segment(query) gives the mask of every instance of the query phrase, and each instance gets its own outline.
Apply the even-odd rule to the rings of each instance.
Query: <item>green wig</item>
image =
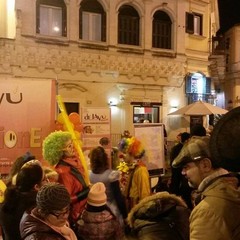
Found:
[[[60,161],[63,156],[63,149],[64,149],[67,142],[72,138],[70,133],[65,131],[56,131],[51,133],[44,139],[43,144],[43,146],[42,153],[45,160],[48,161],[51,166],[55,165]]]

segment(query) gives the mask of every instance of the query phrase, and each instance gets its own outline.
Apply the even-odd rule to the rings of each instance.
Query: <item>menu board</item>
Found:
[[[109,144],[106,146],[104,146],[106,152],[108,153],[109,157],[109,162],[111,165],[111,160],[110,162],[111,156],[111,130],[110,126],[111,120],[111,115],[110,108],[83,108],[81,109],[81,113],[83,128],[82,139],[83,147],[82,145],[84,155],[87,162],[89,162],[88,155],[91,149],[100,146],[100,139],[104,137],[109,139]]]
[[[146,124],[142,123],[144,124],[134,124],[134,127],[135,137],[141,141],[146,152],[145,153],[144,161],[149,171],[150,175],[160,175],[165,173],[165,165],[164,144],[164,129],[163,124],[155,123]]]

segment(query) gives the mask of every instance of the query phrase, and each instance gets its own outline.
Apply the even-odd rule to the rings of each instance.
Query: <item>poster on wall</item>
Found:
[[[89,164],[89,160],[88,155],[91,149],[95,147],[100,146],[100,140],[103,138],[107,139],[109,142],[108,144],[104,146],[106,152],[108,153],[109,157],[109,162],[111,158],[111,115],[110,108],[83,108],[81,109],[81,113],[83,128],[82,137],[83,151],[85,158]],[[111,167],[111,162],[110,165]]]
[[[19,157],[24,155],[29,150],[37,159],[42,160],[42,141],[50,132],[54,130],[54,126],[56,103],[56,85],[54,80],[47,80],[43,81],[39,80],[29,80],[20,79],[16,80],[0,80],[0,114],[1,118],[0,123],[0,171],[2,175],[8,173],[14,161]]]
[[[164,135],[163,124],[157,124],[152,123],[150,124],[134,124],[134,133],[135,137],[141,141],[146,152],[145,153],[145,157],[144,161],[149,171],[150,175],[161,175],[165,173],[165,165],[164,144]]]

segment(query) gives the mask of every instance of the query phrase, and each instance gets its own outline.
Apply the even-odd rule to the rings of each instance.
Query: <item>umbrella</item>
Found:
[[[186,106],[179,109],[178,110],[168,114],[169,115],[187,115],[192,116],[197,115],[195,116],[203,115],[220,114],[224,114],[228,112],[228,111],[224,109],[213,105],[199,100],[200,101],[198,101]]]

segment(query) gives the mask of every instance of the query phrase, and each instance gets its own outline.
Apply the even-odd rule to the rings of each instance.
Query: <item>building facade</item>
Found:
[[[219,28],[217,0],[80,0],[8,0],[0,0],[1,13],[0,19],[0,81],[10,81],[16,79],[40,80],[57,79],[58,92],[66,102],[73,104],[77,102],[79,110],[83,107],[111,107],[111,130],[113,134],[120,134],[126,129],[133,133],[133,124],[145,119],[151,122],[160,122],[165,124],[170,137],[175,138],[175,133],[187,127],[189,123],[181,118],[170,118],[167,114],[174,108],[187,105],[197,91],[193,90],[187,93],[186,80],[188,76],[197,76],[206,79],[211,77],[209,67],[210,63],[211,39]],[[214,86],[213,82],[209,81],[207,95],[211,95]],[[200,90],[200,94],[204,95],[206,90]]]

